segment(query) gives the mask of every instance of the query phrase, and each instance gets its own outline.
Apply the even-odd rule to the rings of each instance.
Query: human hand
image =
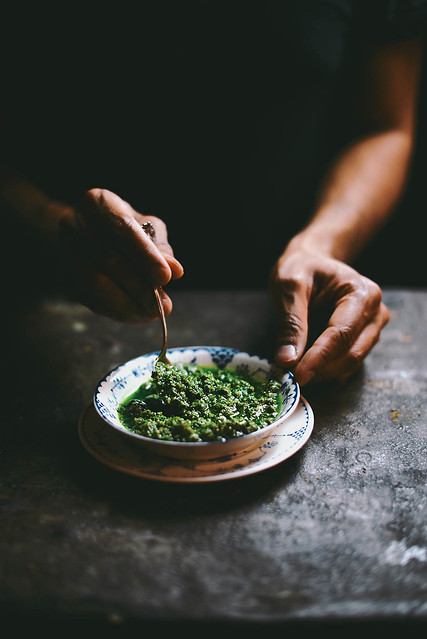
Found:
[[[290,249],[281,256],[272,271],[270,279],[270,290],[277,312],[276,364],[291,370],[302,387],[311,381],[322,381],[336,379],[343,381],[353,374],[379,339],[381,330],[388,321],[390,313],[381,300],[381,290],[379,286],[344,263],[325,255],[312,253],[302,249],[294,250]],[[325,329],[306,351],[309,328],[309,312],[329,309],[330,316]]]
[[[123,322],[151,322],[159,316],[153,293],[153,287],[161,287],[183,275],[183,268],[173,255],[173,251],[167,240],[167,229],[163,221],[153,215],[141,215],[117,195],[105,189],[92,189],[86,193],[79,208],[67,211],[59,222],[59,236],[63,254],[62,270],[65,287],[71,296],[97,313]],[[147,221],[151,222],[156,232],[156,245],[140,226]],[[166,316],[172,311],[172,302],[162,288],[161,294]]]

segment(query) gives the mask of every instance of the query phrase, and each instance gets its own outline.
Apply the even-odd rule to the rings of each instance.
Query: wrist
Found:
[[[356,255],[360,248],[356,229],[352,226],[342,224],[343,210],[340,217],[329,212],[324,213],[319,211],[315,216],[310,224],[291,239],[284,252],[293,251],[302,251],[327,257],[344,262],[349,262]]]
[[[29,181],[6,168],[0,167],[0,199],[7,209],[31,228],[45,236],[49,239],[54,239],[58,232],[59,221],[63,215],[70,211],[70,207],[62,203],[53,200],[40,189]]]
[[[287,245],[283,254],[289,254],[299,252],[305,252],[305,253],[321,255],[328,257],[336,258],[333,244],[330,237],[324,237],[320,234],[307,230],[303,230],[292,238]]]

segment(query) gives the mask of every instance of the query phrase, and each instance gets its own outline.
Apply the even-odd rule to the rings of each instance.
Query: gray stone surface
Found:
[[[121,362],[160,347],[161,325],[126,326],[95,315],[78,305],[54,299],[38,303],[12,320],[4,332],[3,389],[0,460],[0,607],[4,623],[58,624],[64,629],[80,622],[105,628],[154,628],[181,623],[192,629],[218,625],[261,624],[273,628],[301,628],[334,622],[333,628],[364,622],[372,624],[424,624],[427,618],[426,443],[427,351],[427,291],[387,290],[384,294],[392,319],[360,372],[345,385],[324,384],[302,390],[315,411],[315,431],[306,446],[290,459],[263,473],[235,480],[203,485],[170,485],[138,479],[115,471],[94,460],[82,447],[77,436],[77,422],[101,376]],[[173,296],[175,308],[169,320],[169,345],[226,345],[271,357],[274,329],[272,311],[265,292],[180,292]]]

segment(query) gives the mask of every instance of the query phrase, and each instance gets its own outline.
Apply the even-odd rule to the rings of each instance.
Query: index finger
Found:
[[[110,241],[114,241],[117,245],[117,249],[130,261],[135,269],[157,286],[165,285],[172,278],[172,272],[167,259],[162,253],[159,247],[155,245],[147,234],[142,230],[140,222],[135,219],[136,213],[130,205],[115,194],[105,189],[93,189],[86,193],[83,206],[85,215],[91,224],[95,224],[100,232]],[[165,234],[160,231],[160,236]]]
[[[156,217],[137,214],[138,218],[137,219],[141,218],[142,223],[141,226],[142,230],[148,235],[165,258],[171,270],[171,275],[172,279],[177,279],[183,276],[184,270],[182,265],[175,257],[171,246],[168,241],[167,231],[165,223],[160,219]]]
[[[327,327],[315,341],[302,358],[295,369],[295,374],[301,385],[307,384],[319,371],[323,370],[326,366],[349,350],[356,340],[367,322],[365,307],[363,300],[351,295],[341,298],[330,318]]]

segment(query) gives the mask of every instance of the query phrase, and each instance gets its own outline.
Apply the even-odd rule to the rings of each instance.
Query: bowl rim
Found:
[[[168,353],[190,350],[225,351],[235,354],[246,355],[250,358],[257,358],[262,363],[271,367],[282,376],[288,376],[288,380],[295,390],[294,402],[284,416],[279,417],[266,426],[251,433],[247,433],[234,438],[204,442],[181,442],[170,440],[165,440],[147,437],[126,429],[122,424],[118,425],[109,420],[107,416],[102,412],[98,404],[98,396],[103,383],[108,383],[112,377],[125,367],[143,358],[156,358],[160,351],[155,351],[143,354],[119,364],[104,375],[99,381],[93,394],[93,404],[98,414],[108,426],[112,427],[118,432],[138,441],[154,445],[173,447],[178,448],[191,446],[191,449],[221,446],[228,442],[237,442],[245,438],[250,438],[260,434],[266,434],[290,416],[298,406],[301,395],[301,389],[292,372],[279,367],[270,359],[232,347],[220,346],[194,345],[168,348]],[[222,367],[226,368],[229,362]]]

